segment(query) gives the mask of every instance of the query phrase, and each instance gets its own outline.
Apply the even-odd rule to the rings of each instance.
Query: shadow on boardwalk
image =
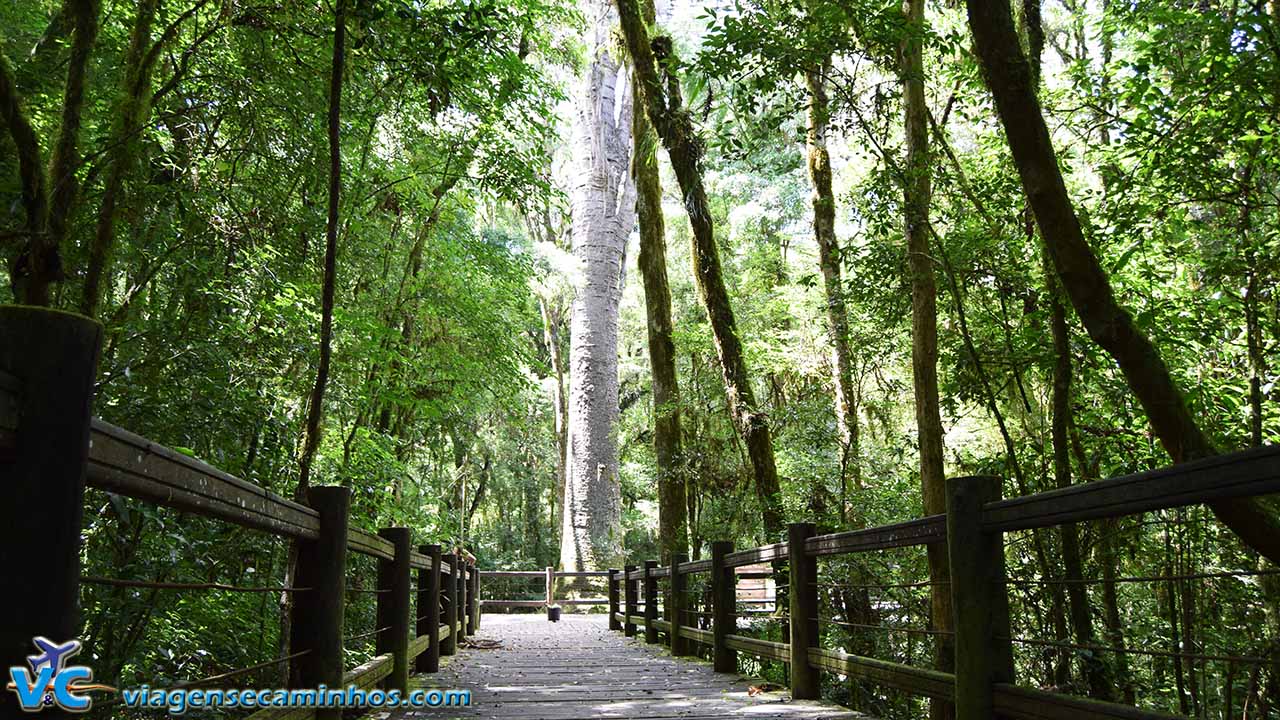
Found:
[[[413,679],[433,687],[470,689],[474,695],[472,707],[459,710],[432,710],[378,713],[372,717],[410,718],[414,717],[552,720],[584,720],[590,718],[690,719],[729,718],[821,720],[868,717],[830,704],[807,701],[792,701],[786,692],[748,696],[749,678],[713,672],[708,662],[670,657],[659,647],[608,630],[606,615],[567,615],[558,623],[549,623],[543,615],[485,615],[475,639],[481,645],[493,640],[502,644],[498,649],[466,648],[447,660],[440,673]]]

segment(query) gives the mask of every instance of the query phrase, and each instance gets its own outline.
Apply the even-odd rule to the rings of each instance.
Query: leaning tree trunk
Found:
[[[648,335],[649,355],[653,387],[654,445],[657,464],[659,512],[658,542],[662,563],[668,564],[673,554],[685,554],[688,548],[687,507],[684,466],[681,453],[680,399],[672,334],[673,323],[665,251],[665,232],[657,154],[658,140],[645,112],[633,112],[634,174],[637,191],[637,212],[640,238],[639,267],[644,282]],[[653,0],[643,0],[646,21],[653,25],[656,15]],[[641,90],[633,75],[633,94],[638,97]]]
[[[923,64],[922,37],[924,26],[924,0],[909,0],[906,6],[907,36],[900,48],[900,73],[903,86],[907,157],[904,167],[904,231],[912,293],[912,361],[922,497],[925,515],[946,513],[944,454],[937,372],[937,292],[930,243],[929,209],[931,200],[931,165]],[[945,633],[953,629],[947,549],[944,543],[934,543],[927,548],[931,582],[931,624],[935,630]],[[954,668],[954,642],[949,635],[939,634],[935,643],[935,668],[949,672]],[[954,711],[949,704],[936,700],[931,703],[931,718],[949,718]]]
[[[813,188],[814,232],[818,247],[827,311],[828,333],[832,356],[836,418],[841,450],[841,491],[839,516],[842,523],[848,522],[848,486],[851,480],[855,491],[861,491],[862,481],[859,453],[858,401],[853,379],[851,353],[848,338],[848,315],[844,301],[840,253],[835,232],[835,203],[832,182],[832,172],[827,144],[830,115],[829,103],[824,77],[830,66],[829,55],[818,69],[805,72],[809,100],[807,141],[809,174]]]
[[[1218,452],[1196,422],[1158,350],[1116,300],[1109,279],[1086,240],[1067,190],[1035,91],[1031,69],[1022,51],[1007,0],[967,0],[969,22],[979,57],[1023,185],[1055,269],[1074,308],[1092,339],[1114,358],[1148,416],[1151,427],[1175,463],[1212,456]],[[1210,504],[1216,516],[1248,544],[1274,562],[1280,562],[1280,521],[1257,499],[1229,499]]]
[[[784,523],[770,427],[767,417],[756,401],[728,293],[723,280],[712,218],[702,178],[702,141],[697,135],[681,98],[670,37],[655,37],[653,47],[637,0],[617,0],[622,26],[647,114],[667,150],[680,187],[692,229],[692,260],[696,284],[710,323],[723,375],[728,405],[736,426],[743,438],[752,464],[755,488],[767,540],[772,543],[781,539]],[[666,85],[659,74],[658,62],[663,63]]]
[[[607,6],[592,6],[597,19],[592,39],[593,54],[578,101],[573,144],[573,165],[576,184],[572,192],[572,247],[582,266],[583,279],[574,302],[570,330],[569,444],[560,556],[561,567],[566,570],[603,569],[615,564],[622,558],[621,506],[616,429],[619,411],[617,358],[618,318],[624,272],[625,243],[635,223],[635,188],[629,175],[632,103],[628,85],[618,82],[620,63],[611,40],[612,15]]]

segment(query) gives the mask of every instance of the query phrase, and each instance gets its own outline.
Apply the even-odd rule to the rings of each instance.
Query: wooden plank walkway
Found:
[[[499,649],[463,648],[452,658],[445,658],[440,673],[414,678],[414,685],[444,688],[465,688],[473,691],[472,707],[464,709],[430,709],[373,714],[397,720],[415,718],[566,720],[614,718],[706,720],[720,718],[832,720],[869,717],[826,703],[791,700],[788,691],[748,696],[749,678],[714,672],[708,662],[672,658],[660,648],[609,630],[604,614],[565,615],[559,623],[549,623],[543,615],[486,615],[472,641],[502,643]]]

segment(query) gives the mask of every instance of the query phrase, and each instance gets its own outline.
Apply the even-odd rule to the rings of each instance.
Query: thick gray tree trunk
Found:
[[[574,302],[570,331],[569,443],[560,558],[561,567],[567,570],[603,569],[621,560],[621,508],[616,431],[618,415],[618,384],[617,363],[618,317],[624,271],[624,247],[636,221],[635,191],[629,170],[631,150],[632,98],[626,78],[619,78],[620,61],[610,32],[617,18],[609,5],[592,3],[587,15],[596,19],[588,38],[590,61],[578,99],[573,139],[572,250],[582,264],[582,280]]]

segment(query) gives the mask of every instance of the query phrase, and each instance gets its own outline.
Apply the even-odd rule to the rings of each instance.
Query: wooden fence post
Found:
[[[34,307],[0,306],[0,376],[0,403],[0,474],[4,500],[0,502],[0,565],[10,577],[4,594],[7,613],[0,625],[0,656],[4,668],[27,665],[26,657],[35,653],[33,638],[41,635],[61,644],[73,639],[79,629],[79,592],[81,529],[93,391],[102,337],[102,325],[80,315]],[[3,704],[16,708],[11,696]]]
[[[737,652],[727,647],[725,639],[736,627],[736,577],[734,569],[725,566],[725,556],[733,552],[733,543],[729,541],[716,541],[711,544],[712,560],[711,577],[712,599],[713,665],[716,672],[737,672]]]
[[[790,573],[789,612],[792,697],[796,699],[817,699],[821,695],[821,672],[809,664],[808,657],[809,648],[818,646],[818,622],[817,562],[815,557],[806,555],[804,542],[815,534],[815,526],[811,523],[796,523],[788,525],[788,553]]]
[[[419,553],[430,557],[430,567],[418,570],[418,615],[416,632],[419,637],[424,636],[429,637],[427,650],[417,656],[416,671],[422,673],[433,673],[439,670],[440,647],[439,632],[440,623],[439,614],[441,583],[441,547],[437,544],[419,546]]]
[[[620,610],[618,579],[617,581],[616,575],[620,572],[616,569],[610,569],[608,580],[609,618],[609,629],[612,631],[618,631],[622,630],[622,623],[616,618]]]
[[[460,549],[457,555],[459,567],[456,583],[456,594],[455,623],[454,632],[460,641],[466,638],[467,577],[469,563]]]
[[[687,580],[686,576],[678,572],[679,565],[687,561],[686,554],[674,553],[670,558],[670,577],[668,595],[664,610],[671,625],[668,640],[672,656],[680,656],[688,654],[686,650],[687,644],[680,634],[680,627],[686,612],[686,600]]]
[[[391,542],[395,548],[392,560],[380,560],[378,564],[378,589],[376,608],[377,628],[386,628],[376,633],[376,654],[391,653],[393,661],[392,673],[383,681],[384,689],[397,689],[404,693],[408,692],[408,647],[411,617],[410,596],[410,553],[412,548],[411,531],[407,528],[384,528],[379,530],[378,535]]]
[[[657,579],[650,574],[658,565],[657,560],[646,560],[643,564],[644,576],[642,582],[643,595],[645,604],[644,610],[645,626],[645,642],[652,644],[658,642],[658,629],[654,622],[658,619],[657,608],[658,602]]]
[[[466,579],[466,596],[467,600],[464,608],[466,612],[466,635],[469,636],[476,634],[475,611],[477,602],[475,594],[475,580],[477,576],[476,562],[473,560],[468,563],[468,573]]]
[[[472,583],[470,595],[471,601],[471,629],[473,634],[479,630],[482,611],[480,596],[480,585],[481,573],[476,562],[472,562]]]
[[[624,602],[625,606],[623,627],[625,636],[632,637],[636,635],[636,626],[632,621],[632,616],[636,614],[638,601],[635,582],[630,579],[629,574],[638,568],[634,565],[625,565],[623,571]]]
[[[947,540],[951,574],[951,589],[955,623],[955,708],[957,720],[986,720],[993,717],[993,683],[1012,683],[1014,671],[1010,642],[997,637],[1008,638],[1010,624],[1002,533],[984,531],[982,520],[983,505],[1001,498],[1001,489],[999,477],[976,476],[947,479]]]
[[[295,585],[311,589],[294,594],[291,624],[291,647],[293,651],[308,653],[292,660],[289,682],[291,689],[317,689],[321,683],[332,689],[341,689],[344,670],[343,635],[346,580],[348,520],[350,491],[347,487],[311,487],[308,492],[308,503],[319,515],[319,537],[315,541],[299,541]],[[320,720],[341,720],[342,708],[316,708],[316,717]]]
[[[441,643],[441,654],[445,656],[455,655],[457,646],[458,586],[458,578],[460,562],[460,557],[455,551],[446,556],[450,567],[450,573],[444,577],[444,588],[442,592],[443,613],[442,624],[449,628],[449,633]]]

